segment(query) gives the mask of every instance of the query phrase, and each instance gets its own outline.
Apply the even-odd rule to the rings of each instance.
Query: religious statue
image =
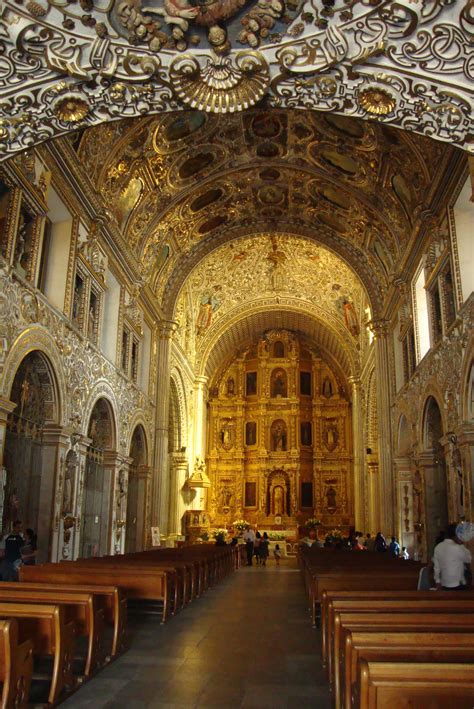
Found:
[[[91,305],[89,310],[88,329],[88,336],[91,341],[95,341],[95,329],[96,315],[95,310],[93,305]]]
[[[227,390],[226,392],[228,396],[233,396],[235,391],[235,385],[234,380],[231,376],[227,381]]]
[[[322,384],[322,396],[326,397],[327,398],[331,398],[333,394],[333,390],[332,383],[329,377],[325,377]]]
[[[277,485],[274,489],[273,501],[274,503],[274,515],[280,516],[284,514],[284,492],[283,487]]]
[[[225,420],[224,424],[223,424],[219,434],[221,442],[222,447],[226,450],[228,450],[232,447],[233,443],[233,423],[229,420]]]
[[[273,424],[272,429],[272,433],[273,451],[277,452],[286,451],[286,428],[283,421],[278,421]]]
[[[250,446],[256,444],[256,422],[247,422],[246,425],[246,445]]]
[[[337,494],[335,488],[331,485],[332,486],[328,487],[325,494],[327,503],[327,509],[336,509],[337,505],[336,502],[336,498]]]
[[[287,384],[286,375],[284,371],[278,371],[273,374],[272,389],[272,397],[279,397],[277,396],[286,397],[287,395]]]
[[[219,504],[220,509],[225,511],[229,509],[232,503],[233,495],[231,488],[227,487],[223,487],[220,491],[220,506]]]
[[[334,419],[329,419],[325,421],[323,436],[323,441],[325,446],[328,451],[332,452],[337,448],[339,440],[339,434],[337,421]]]
[[[78,462],[77,454],[73,450],[69,450],[66,456],[65,469],[62,514],[72,513],[73,508],[73,498],[76,473]]]

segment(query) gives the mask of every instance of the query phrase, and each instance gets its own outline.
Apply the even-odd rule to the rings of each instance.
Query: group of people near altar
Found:
[[[247,565],[252,566],[254,556],[257,564],[265,566],[269,555],[269,548],[270,540],[266,531],[262,535],[259,531],[255,532],[249,525],[242,536],[245,543],[246,549]],[[278,566],[282,555],[278,544],[276,544],[273,553],[277,565]]]

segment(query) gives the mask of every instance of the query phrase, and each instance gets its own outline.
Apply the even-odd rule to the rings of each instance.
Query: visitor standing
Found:
[[[252,566],[252,559],[254,550],[255,534],[253,530],[248,525],[243,535],[243,539],[246,547],[247,565]]]
[[[279,566],[280,564],[280,560],[282,556],[279,544],[276,544],[273,552],[274,558],[276,562],[276,565]]]
[[[396,539],[397,538],[393,536],[392,535],[391,540],[389,547],[390,554],[394,557],[399,557],[400,553],[400,545]]]
[[[22,527],[22,521],[16,520],[13,525],[12,532],[3,539],[0,550],[0,555],[4,557],[0,569],[0,576],[2,581],[16,581],[18,578],[16,566],[21,559],[21,549],[24,545],[24,540],[21,533]]]

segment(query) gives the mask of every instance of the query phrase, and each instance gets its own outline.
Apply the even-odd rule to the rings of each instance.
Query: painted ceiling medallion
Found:
[[[89,112],[89,105],[80,95],[74,94],[71,94],[60,97],[55,103],[53,107],[54,114],[62,121],[69,123],[76,123],[82,121]]]
[[[396,101],[394,96],[384,88],[374,87],[370,87],[359,92],[358,99],[360,106],[368,113],[375,115],[386,115],[392,112],[396,105]]]
[[[235,57],[235,62],[229,57],[217,56],[213,59],[208,59],[203,68],[195,58],[187,55],[176,59],[170,67],[170,79],[174,90],[184,103],[194,108],[208,112],[219,113],[226,113],[244,110],[256,104],[266,92],[269,82],[269,71],[268,66],[263,56],[255,52],[249,53],[241,52]]]

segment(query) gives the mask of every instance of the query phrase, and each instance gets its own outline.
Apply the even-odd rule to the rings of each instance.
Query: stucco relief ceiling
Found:
[[[379,303],[403,256],[449,160],[456,151],[437,142],[366,122],[313,112],[275,110],[271,112],[254,109],[245,113],[223,117],[191,112],[105,125],[86,131],[79,143],[78,156],[83,168],[98,190],[131,250],[142,265],[143,274],[170,317],[178,292],[191,269],[219,244],[252,233],[275,231],[300,234],[326,244],[354,266],[371,294],[372,303]],[[105,160],[103,146],[109,146]]]
[[[108,121],[193,107],[212,113],[231,113],[248,109],[264,98],[269,106],[304,108],[374,119],[474,150],[472,35],[474,31],[473,0],[399,0],[201,0],[151,0],[147,3],[137,0],[4,0],[0,14],[1,61],[0,66],[0,151],[4,156],[74,129]]]
[[[351,363],[352,370],[361,349],[361,339],[367,338],[366,323],[370,318],[365,291],[358,277],[339,257],[322,247],[303,239],[285,234],[273,233],[243,238],[220,247],[204,258],[188,277],[177,302],[174,318],[178,325],[177,338],[190,361],[199,369],[202,361],[208,366],[208,358],[214,350],[214,357],[224,357],[228,347],[235,344],[235,337],[242,343],[256,332],[245,330],[249,313],[267,312],[267,328],[279,310],[286,311],[285,323],[293,322],[291,329],[302,329],[302,319],[313,335],[318,329],[320,341],[339,362]],[[233,336],[225,334],[232,329]]]

